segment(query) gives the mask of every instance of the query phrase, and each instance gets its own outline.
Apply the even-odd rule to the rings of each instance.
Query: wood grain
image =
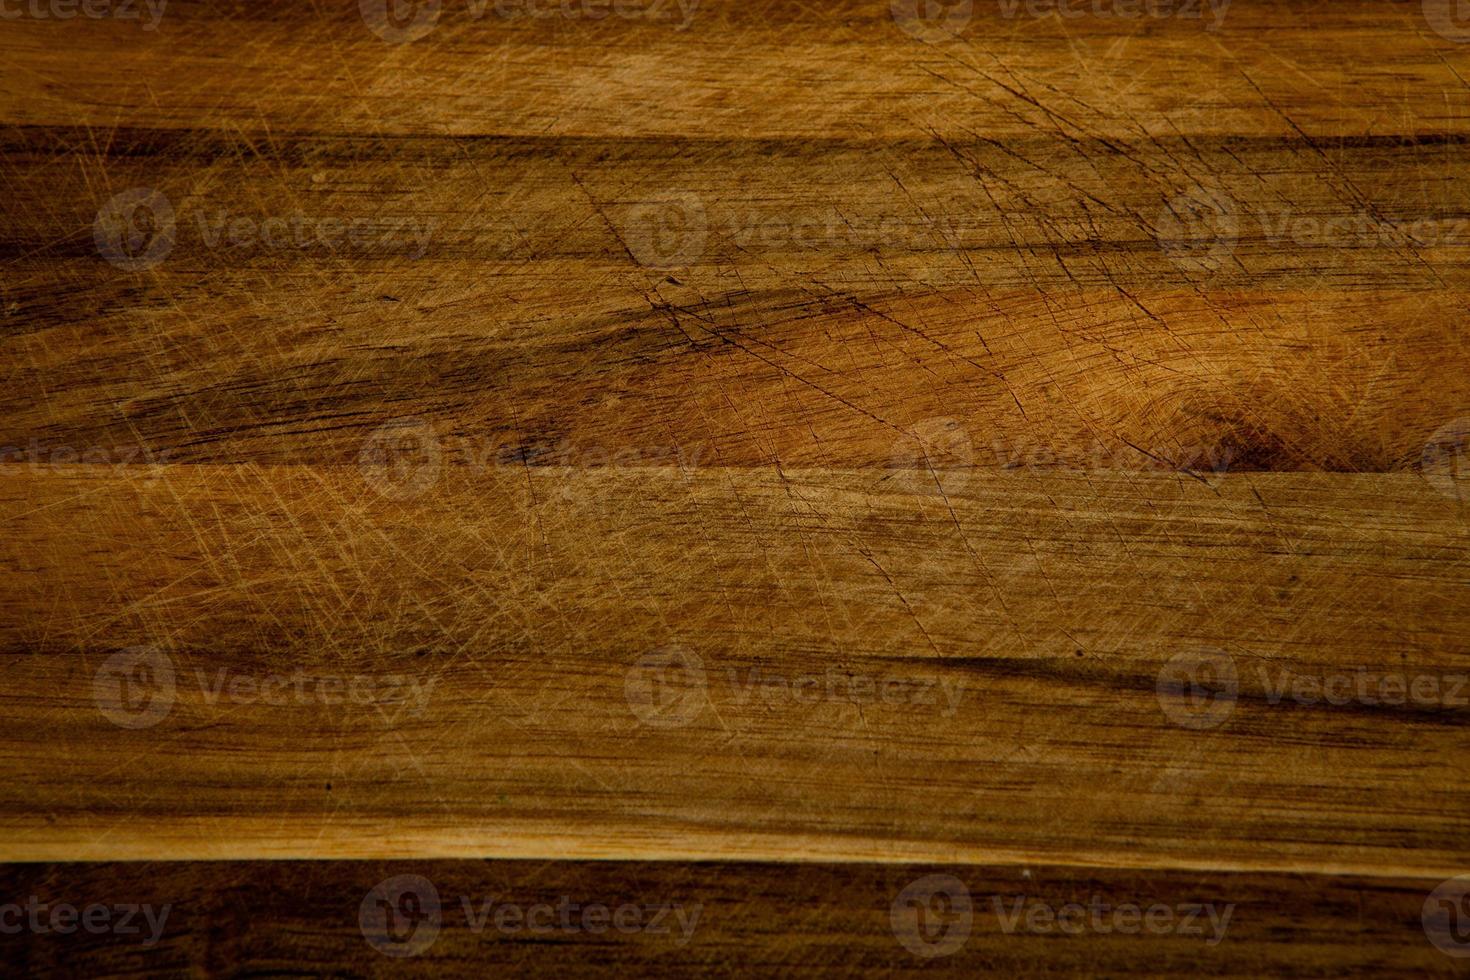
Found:
[[[1247,201],[1213,270],[1159,247],[1176,188],[1159,183],[1182,147],[1082,148],[1039,140],[912,146],[526,140],[302,141],[282,160],[237,161],[246,147],[233,140],[128,135],[128,157],[106,167],[113,187],[153,186],[173,201],[177,232],[166,259],[143,273],[99,267],[91,231],[93,167],[74,164],[75,131],[46,151],[27,150],[21,202],[8,219],[18,257],[4,347],[14,384],[0,402],[0,447],[41,462],[90,451],[194,462],[349,462],[379,424],[414,415],[483,455],[537,461],[570,447],[577,463],[626,452],[663,462],[679,451],[718,465],[866,466],[884,463],[938,417],[956,422],[976,463],[1004,465],[1040,455],[1076,468],[1141,465],[1208,447],[1237,470],[1399,471],[1416,467],[1427,439],[1470,403],[1463,362],[1470,214],[1446,204],[1454,171],[1440,153],[1362,146],[1347,154],[1345,177],[1377,200],[1378,218],[1326,182],[1316,154],[1278,139],[1213,150]],[[687,267],[651,270],[634,260],[652,242],[650,208],[673,188],[691,188],[668,200],[699,227],[670,243]],[[1406,222],[1436,243],[1420,247],[1387,230]],[[368,230],[356,249],[340,229],[355,220]]]
[[[171,0],[155,32],[121,20],[12,21],[4,122],[31,125],[143,126],[244,132],[257,135],[321,132],[395,135],[524,133],[632,138],[849,135],[923,138],[936,129],[946,137],[972,127],[1007,138],[1043,132],[1053,136],[1246,135],[1467,133],[1464,48],[1433,32],[1416,0],[1232,3],[1224,17],[1006,17],[999,2],[975,2],[973,18],[953,40],[924,45],[897,27],[888,0],[841,0],[820,6],[703,1],[683,31],[675,18],[502,17],[446,1],[433,32],[412,44],[384,44],[367,29],[355,2],[303,7],[286,1],[209,3]],[[67,77],[55,73],[56,51],[71,54]]]
[[[1,861],[161,863],[14,865],[0,874],[0,894],[147,895],[188,911],[149,952],[104,937],[0,936],[27,973],[412,972],[655,970],[1377,975],[1454,971],[1418,919],[1431,888],[1470,869],[1470,572],[1470,302],[1470,39],[1442,0],[1208,2],[1157,17],[1105,0],[1035,16],[1036,0],[977,0],[942,33],[904,18],[904,1],[625,3],[611,16],[523,16],[532,0],[443,2],[424,36],[401,44],[364,3],[180,1],[64,17],[65,0],[0,4],[0,358],[0,463]],[[396,963],[363,942],[355,909],[376,882],[414,872],[442,881],[447,894],[702,895],[711,924],[693,943],[492,940],[454,923],[422,958]],[[887,909],[905,883],[930,872],[966,878],[977,897],[1032,886],[1053,902],[1092,893],[1238,903],[1239,926],[1216,948],[1172,936],[1063,938],[999,933],[992,914],[952,956],[916,959],[893,934]]]
[[[895,471],[451,468],[413,500],[387,500],[354,468],[9,466],[0,472],[5,505],[24,515],[1,546],[12,696],[25,746],[7,755],[6,857],[530,855],[1065,860],[1104,865],[1450,874],[1465,859],[1464,719],[1470,688],[1432,705],[1270,701],[1282,674],[1464,677],[1466,539],[1460,506],[1416,476],[1241,473],[1212,486],[1176,474]],[[118,729],[100,708],[93,682],[117,650],[147,643],[173,661],[178,684],[170,712],[144,729]],[[423,697],[323,708],[311,692],[275,705],[220,696],[230,672],[245,676],[411,676],[438,683]],[[1216,649],[1238,664],[1239,699],[1225,725],[1198,732],[1171,721],[1159,678],[1173,657]],[[674,645],[703,661],[707,680],[681,725],[646,724],[627,688],[643,658]],[[894,704],[851,690],[851,676],[919,686]],[[768,676],[819,678],[810,699],[765,688]]]
[[[12,392],[0,407],[0,445],[35,459],[89,451],[193,461],[347,461],[375,426],[407,414],[529,460],[569,444],[580,454],[700,452],[718,465],[873,465],[935,417],[958,421],[981,463],[1044,455],[1077,468],[1214,451],[1240,469],[1407,470],[1428,438],[1466,410],[1463,328],[1470,213],[1460,177],[1470,100],[1464,48],[1432,34],[1416,3],[1235,5],[1219,24],[1186,18],[1008,18],[981,10],[955,43],[922,45],[897,28],[885,2],[809,10],[778,4],[705,4],[685,31],[647,20],[499,17],[446,8],[434,33],[410,46],[379,42],[349,3],[314,11],[291,5],[175,4],[154,33],[129,22],[18,21],[9,37],[7,149],[13,200],[1,222],[14,265],[3,286]],[[132,272],[98,262],[92,220],[111,195],[142,186],[166,196],[177,216],[173,248],[157,266]],[[29,65],[57,44],[107,46],[59,85]],[[645,260],[669,208],[685,226],[672,243],[676,269],[650,268]],[[202,69],[249,30],[253,55],[225,73]],[[1205,221],[1183,221],[1190,200],[1207,203]],[[356,220],[368,231],[353,245],[340,228]]]
[[[973,916],[957,950],[936,959],[913,954],[897,939],[893,906],[911,883],[935,872],[929,866],[513,862],[284,862],[11,866],[0,878],[4,893],[55,905],[154,906],[158,940],[140,912],[138,935],[40,935],[22,943],[0,935],[10,967],[36,977],[320,973],[342,976],[441,976],[494,972],[602,975],[611,970],[683,975],[736,973],[844,975],[974,974],[978,971],[1054,975],[1238,976],[1293,975],[1456,976],[1459,963],[1429,946],[1419,920],[1424,898],[1437,882],[1408,879],[1121,872],[1048,867],[997,869],[960,865],[941,869],[966,887]],[[412,874],[432,884],[440,902],[439,931],[411,958],[384,956],[360,929],[360,904],[381,881]],[[1036,929],[1006,927],[1019,902],[1025,910],[1096,904],[1105,933],[1069,934],[1038,915]],[[581,925],[583,907],[679,908],[692,928],[686,932],[672,912],[656,927],[653,912],[643,911],[639,929],[591,931]],[[1111,909],[1128,905],[1177,909],[1167,928],[1151,931],[1124,918],[1116,930]],[[527,909],[551,906],[533,917],[546,928],[534,935],[513,915],[494,926],[500,908]],[[1216,931],[1199,906],[1216,908]]]

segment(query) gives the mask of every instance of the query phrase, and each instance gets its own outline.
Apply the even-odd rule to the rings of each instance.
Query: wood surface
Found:
[[[44,552],[6,594],[16,750],[7,754],[5,846],[14,858],[479,855],[1043,860],[1049,857],[1106,866],[1451,873],[1464,855],[1463,760],[1467,708],[1270,703],[1274,677],[1368,670],[1451,676],[1467,672],[1462,511],[1412,475],[1239,474],[1213,487],[1173,474],[946,472],[947,493],[899,492],[887,473],[763,469],[495,468],[476,474],[451,470],[414,501],[386,501],[353,469],[189,466],[41,469],[16,464],[0,475],[0,501],[27,516],[4,546],[7,569]],[[1223,726],[1193,731],[1170,720],[1159,676],[1176,654],[1223,649],[1238,664],[1239,700]],[[94,681],[117,648],[156,648],[176,674],[171,709],[147,727],[120,728],[97,707]],[[388,704],[320,706],[313,689],[277,705],[225,696],[222,676],[415,677],[432,688],[384,692]],[[627,688],[643,657],[672,646],[700,658],[707,675],[692,712],[668,726],[646,724]],[[925,684],[934,703],[886,703],[851,689],[850,676]],[[820,678],[808,701],[765,686],[769,676]]]
[[[1464,969],[1432,944],[1419,909],[1439,882],[1470,872],[1470,170],[1470,29],[1440,0],[1245,1],[1156,17],[1098,0],[1069,17],[983,0],[940,33],[886,1],[644,3],[607,17],[519,16],[448,0],[424,36],[399,44],[364,4],[171,0],[158,18],[56,16],[57,0],[0,7],[0,358],[0,650],[4,655],[0,854],[7,867],[0,896],[148,894],[190,913],[146,954],[112,937],[0,936],[25,973],[197,972],[668,969],[1382,975]],[[376,881],[401,872],[442,878],[450,892],[661,894],[686,888],[722,911],[694,943],[493,941],[453,926],[421,959],[382,958],[362,937],[353,910]],[[917,874],[953,873],[987,896],[1026,873],[1049,895],[1219,896],[1241,908],[1228,940],[1204,952],[1178,936],[1077,940],[1003,934],[986,914],[962,951],[931,961],[907,953],[886,920],[893,895]]]
[[[1410,879],[1253,874],[1092,871],[1047,866],[998,869],[949,864],[942,869],[969,889],[973,921],[964,945],[949,956],[915,957],[894,939],[892,903],[911,882],[935,871],[931,866],[637,862],[423,861],[419,862],[228,862],[20,865],[8,867],[0,883],[8,895],[35,895],[39,902],[153,907],[158,939],[141,911],[134,915],[140,934],[99,938],[54,934],[0,941],[9,969],[26,976],[259,976],[628,975],[887,975],[1292,976],[1456,977],[1457,962],[1426,944],[1418,918],[1428,882]],[[1205,915],[1181,933],[1130,932],[1082,938],[1051,927],[1046,932],[1006,931],[992,909],[998,899],[1003,910],[1096,903],[1098,909],[1138,903],[1186,910],[1199,906],[1231,907],[1226,938],[1215,944]],[[382,881],[409,874],[431,882],[439,898],[439,931],[411,958],[381,955],[359,929],[360,904]],[[596,933],[577,928],[579,908],[592,905],[678,908],[694,926],[687,940],[673,911],[655,926],[656,911],[643,913],[648,929]],[[558,917],[533,916],[539,934],[509,916],[497,930],[494,915],[505,906],[526,909],[549,904]]]

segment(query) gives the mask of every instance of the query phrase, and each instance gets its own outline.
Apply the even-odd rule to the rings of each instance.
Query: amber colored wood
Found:
[[[1450,875],[1465,860],[1464,705],[1304,704],[1272,693],[1283,677],[1395,673],[1464,679],[1467,629],[1463,511],[1418,475],[1230,474],[1217,485],[1175,474],[536,467],[448,468],[414,500],[387,500],[358,468],[15,466],[0,469],[0,502],[23,518],[0,546],[15,746],[7,756],[0,850],[9,858],[477,855],[1061,860],[1106,865]],[[148,728],[118,728],[99,707],[93,683],[116,651],[141,644],[163,652],[178,676],[171,710]],[[1193,730],[1172,720],[1159,678],[1175,656],[1222,650],[1238,665],[1239,700],[1223,725]],[[408,676],[437,684],[420,700],[396,690],[374,705],[222,697],[228,676]],[[674,646],[702,660],[707,684],[678,725],[648,724],[627,689],[643,658]],[[935,703],[880,703],[832,675],[926,683]],[[749,685],[769,675],[821,677],[810,701]]]
[[[1429,889],[1470,869],[1470,510],[1470,156],[1470,27],[1456,35],[1447,0],[1204,2],[1201,17],[1030,16],[1031,0],[979,0],[957,34],[913,36],[888,0],[701,2],[688,19],[501,17],[491,3],[445,0],[433,31],[406,45],[376,37],[358,2],[168,2],[159,20],[47,15],[61,0],[0,4],[0,527],[0,861],[0,893],[148,894],[190,910],[157,949],[2,932],[7,961],[32,974],[473,971],[961,971],[1319,976],[1453,971],[1417,919]],[[453,927],[424,959],[391,962],[363,942],[354,909],[376,880],[426,867],[459,891],[656,893],[688,887],[728,913],[689,946],[491,941]],[[964,873],[982,894],[1028,881],[1051,895],[1222,895],[1241,904],[1238,932],[1207,952],[1177,938],[1058,940],[998,934],[987,919],[961,954],[920,963],[897,944],[885,917],[896,888],[921,873]],[[115,210],[141,194],[152,210],[123,247]],[[1381,697],[1384,679],[1435,695]]]

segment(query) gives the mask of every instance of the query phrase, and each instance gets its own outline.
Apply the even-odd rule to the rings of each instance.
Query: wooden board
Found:
[[[60,903],[107,908],[107,924],[137,933],[47,933],[20,941],[0,934],[8,967],[35,977],[325,973],[338,976],[657,973],[664,974],[974,975],[978,972],[1035,975],[1265,976],[1292,975],[1455,976],[1457,962],[1427,943],[1419,918],[1431,883],[1413,879],[1090,871],[1042,866],[999,870],[972,866],[689,864],[625,862],[465,862],[275,862],[16,866],[0,877],[5,895],[35,896],[42,923]],[[390,939],[371,911],[380,896],[401,896],[406,885],[427,899]],[[921,932],[912,898],[937,873],[956,901],[932,909],[939,929]],[[1037,909],[1060,912],[1059,925]]]
[[[1450,874],[1465,856],[1466,622],[1464,511],[1418,475],[1234,474],[1214,485],[1174,474],[619,468],[447,468],[413,500],[387,500],[357,468],[14,467],[0,473],[0,501],[24,518],[0,546],[17,741],[7,760],[4,850],[12,858],[496,855],[1048,860],[1110,865]],[[1193,728],[1193,703],[1169,671],[1219,654],[1235,665],[1236,685],[1218,723]],[[1292,695],[1298,678],[1347,677],[1346,702],[1306,704]],[[1376,704],[1388,676],[1438,678],[1435,697]],[[322,679],[361,676],[361,702],[323,705]],[[136,676],[130,648],[175,682]]]
[[[0,358],[0,644],[8,669],[0,689],[0,861],[162,861],[8,868],[6,892],[149,893],[203,911],[146,956],[112,936],[67,945],[31,929],[12,959],[32,972],[386,967],[352,918],[364,892],[390,873],[438,875],[459,891],[752,894],[696,945],[491,943],[456,926],[416,965],[465,972],[486,957],[505,967],[590,971],[594,952],[630,969],[912,969],[1330,975],[1455,969],[1417,917],[1432,888],[1470,870],[1470,378],[1466,326],[1470,311],[1470,31],[1447,0],[1179,4],[963,2],[925,23],[907,1],[620,3],[610,16],[523,16],[527,2],[419,4],[390,25],[375,2],[113,5],[29,0],[0,8]],[[951,957],[914,957],[884,920],[904,883],[926,873],[963,876],[986,896],[1031,873],[1047,895],[1224,895],[1244,916],[1214,960],[1177,936],[1066,942],[996,933],[994,915]]]

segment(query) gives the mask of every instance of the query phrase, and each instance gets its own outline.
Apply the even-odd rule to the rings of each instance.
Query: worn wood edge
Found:
[[[55,863],[241,861],[491,861],[716,863],[746,861],[776,864],[854,864],[878,866],[971,864],[1003,869],[1020,869],[1041,866],[1118,871],[1339,876],[1378,880],[1415,879],[1434,883],[1470,871],[1470,861],[1416,862],[1377,866],[1327,861],[1313,862],[1182,860],[1141,852],[1112,861],[1101,851],[1077,852],[947,846],[937,848],[922,842],[897,843],[890,839],[834,843],[828,835],[806,836],[710,833],[687,827],[671,829],[664,838],[639,847],[608,840],[579,840],[563,834],[517,833],[513,841],[499,847],[472,840],[459,845],[445,842],[446,833],[429,829],[420,840],[395,820],[392,844],[363,840],[382,835],[382,821],[365,822],[355,833],[339,839],[320,832],[324,828],[303,829],[290,844],[262,845],[257,824],[247,818],[239,828],[213,817],[192,823],[180,845],[161,845],[157,835],[108,828],[107,839],[88,847],[39,835],[34,839],[10,823],[0,845],[0,863],[16,865]],[[246,846],[224,840],[236,834],[252,843]],[[704,836],[708,846],[690,846],[689,842]],[[629,828],[619,827],[610,836],[627,834]],[[300,839],[310,836],[318,842],[307,846]]]

